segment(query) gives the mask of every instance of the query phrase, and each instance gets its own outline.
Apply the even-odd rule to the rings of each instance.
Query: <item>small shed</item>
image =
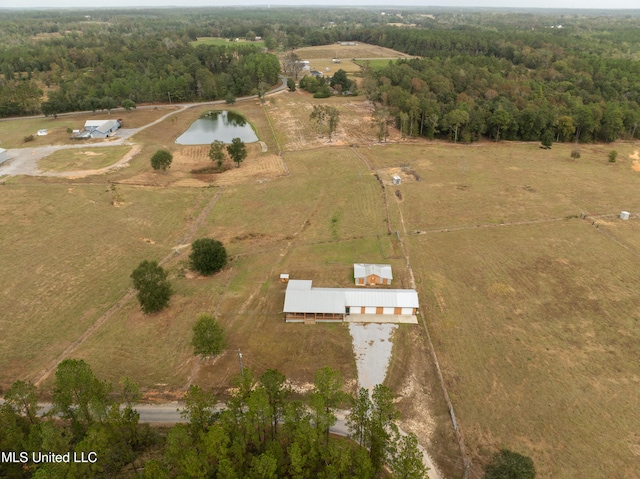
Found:
[[[400,185],[401,183],[401,177],[397,175],[393,175],[392,180],[393,185]]]
[[[6,161],[7,161],[8,158],[6,149],[0,148],[0,164]]]
[[[289,281],[290,275],[288,274],[283,274],[285,273],[281,274],[280,275],[280,282],[283,283],[288,283]]]
[[[628,220],[630,216],[630,213],[626,211],[622,211],[620,215],[620,219],[624,220]]]

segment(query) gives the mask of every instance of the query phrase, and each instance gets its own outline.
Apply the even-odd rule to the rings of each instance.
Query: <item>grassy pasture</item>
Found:
[[[369,60],[365,59],[361,59],[356,63],[360,66],[366,64],[373,70],[377,70],[382,69],[388,66],[390,62],[394,62],[394,59],[371,59]]]
[[[359,149],[379,170],[408,164],[420,175],[421,181],[407,181],[398,187],[403,196],[402,211],[408,231],[427,231],[433,229],[498,225],[502,223],[559,219],[584,213],[590,215],[615,214],[624,209],[631,211],[640,211],[640,198],[634,192],[637,187],[640,174],[631,168],[631,161],[627,159],[613,164],[608,163],[606,157],[609,147],[597,145],[582,147],[582,157],[574,162],[570,157],[571,145],[554,145],[553,150],[541,150],[537,144],[484,143],[473,145],[454,145],[443,142],[421,142],[410,145],[373,146]],[[631,144],[619,144],[620,157],[626,157],[634,148]]]
[[[221,391],[227,386],[229,377],[237,371],[237,348],[242,349],[246,365],[259,371],[276,366],[298,383],[310,382],[316,369],[325,365],[340,369],[348,381],[355,379],[355,366],[348,329],[342,325],[328,326],[320,335],[316,329],[284,324],[281,315],[284,287],[278,280],[280,272],[289,271],[302,275],[320,273],[316,281],[346,285],[351,283],[350,272],[354,256],[360,255],[362,261],[400,261],[391,257],[394,253],[382,216],[375,208],[379,186],[370,174],[364,175],[365,165],[346,147],[326,156],[320,150],[286,155],[290,176],[259,184],[254,182],[226,187],[197,236],[209,235],[224,241],[233,260],[222,274],[206,279],[194,277],[186,270],[186,252],[168,264],[176,292],[169,309],[156,315],[144,316],[133,299],[74,353],[90,362],[100,376],[116,381],[123,375],[131,376],[146,388],[169,392],[184,389],[190,378]],[[214,312],[226,327],[229,337],[229,350],[215,361],[204,361],[198,369],[189,344],[192,324],[199,312]],[[121,294],[129,285],[128,275],[138,261],[151,256],[132,251],[127,267],[106,286]],[[174,242],[164,241],[159,247],[158,235],[144,235],[157,244],[139,241],[141,247],[155,249],[155,259],[164,256],[181,236],[175,232]],[[200,205],[215,193],[215,189],[185,190],[196,195]],[[134,192],[145,191],[152,197],[166,191],[177,195],[183,190],[131,188]],[[130,197],[129,188],[119,184],[125,201]],[[330,209],[323,202],[340,197]],[[156,215],[149,213],[149,219],[162,214],[159,206]],[[331,221],[339,209],[338,222]],[[372,218],[370,222],[361,220],[365,216]],[[323,174],[328,181],[317,180]],[[74,191],[83,190],[79,184]]]
[[[569,145],[554,145],[552,150],[541,150],[534,144],[501,144],[453,145],[446,143],[419,142],[412,144],[364,147],[358,148],[381,173],[409,164],[422,180],[408,179],[398,186],[387,186],[393,229],[407,230],[406,244],[434,344],[459,421],[476,462],[475,473],[480,477],[480,463],[498,448],[507,447],[532,456],[541,477],[635,477],[640,443],[636,432],[640,425],[639,400],[640,311],[637,302],[640,247],[637,217],[625,222],[616,218],[620,210],[639,211],[640,203],[637,194],[640,178],[629,157],[638,149],[635,144],[622,143],[615,145],[622,159],[614,165],[606,161],[611,145],[582,145],[580,160],[571,161]],[[581,212],[594,217],[580,219]],[[401,201],[392,193],[401,191]]]
[[[284,150],[300,150],[314,148],[324,148],[332,146],[349,146],[353,144],[369,144],[376,141],[375,131],[370,126],[372,111],[370,104],[362,97],[333,97],[325,99],[314,99],[311,94],[300,90],[293,92],[285,92],[270,99],[266,106],[270,116],[274,118],[273,122],[278,139]],[[336,107],[340,112],[339,123],[331,141],[327,135],[320,136],[310,118],[314,105],[330,105]],[[331,150],[327,149],[325,154],[330,155]],[[393,132],[392,139],[397,136]]]
[[[142,259],[161,259],[179,240],[179,236],[193,211],[197,211],[202,199],[203,190],[155,190],[117,186],[115,192],[109,189],[106,183],[92,185],[49,183],[36,180],[14,180],[3,185],[0,200],[0,237],[5,248],[0,251],[2,293],[0,297],[0,329],[2,333],[0,343],[0,388],[5,388],[16,379],[31,379],[76,339],[130,287],[129,274]],[[113,344],[102,344],[105,350],[112,350]]]
[[[39,161],[38,166],[40,170],[57,172],[86,170],[91,169],[97,169],[109,166],[115,163],[123,157],[131,148],[130,146],[121,146],[119,147],[87,149],[80,150],[70,149],[57,151]]]
[[[68,129],[82,129],[87,120],[97,120],[122,119],[123,128],[137,128],[149,123],[167,113],[171,107],[161,107],[156,109],[148,108],[141,108],[127,112],[123,110],[112,110],[111,115],[106,112],[67,114],[59,115],[56,120],[51,117],[0,121],[0,148],[28,148],[49,145],[58,145],[70,143]],[[48,135],[39,137],[35,135],[39,129],[48,129]],[[24,143],[23,138],[29,135],[34,135],[34,141]],[[93,142],[102,140],[83,140],[83,144],[89,145]]]
[[[300,48],[293,51],[302,59],[305,60],[328,59],[330,60],[334,58],[341,59],[345,59],[382,58],[388,58],[392,59],[399,58],[407,58],[411,56],[391,49],[359,42],[355,45],[343,46],[338,44],[307,47]]]
[[[506,447],[531,455],[542,477],[634,477],[637,464],[633,465],[640,424],[639,399],[640,311],[637,305],[637,273],[640,263],[638,257],[620,248],[585,220],[573,219],[559,223],[439,233],[411,237],[409,242],[413,265],[417,269],[420,293],[426,296],[425,307],[449,391],[473,454],[485,458],[495,448]]]
[[[355,366],[348,329],[343,325],[326,325],[320,335],[318,329],[284,324],[281,313],[285,286],[278,281],[279,273],[290,272],[297,278],[311,277],[321,286],[350,285],[353,258],[375,262],[392,261],[399,266],[401,261],[393,257],[394,249],[380,213],[374,210],[379,187],[372,175],[361,175],[364,165],[350,150],[345,148],[327,156],[318,150],[285,155],[291,176],[259,184],[249,183],[226,186],[197,236],[217,237],[226,244],[232,261],[222,274],[206,279],[185,275],[186,252],[169,265],[177,293],[169,309],[151,317],[144,317],[133,301],[78,350],[78,355],[88,360],[101,376],[115,379],[128,374],[149,389],[184,389],[190,377],[199,384],[212,387],[222,394],[230,377],[238,371],[237,349],[242,349],[244,365],[255,369],[258,374],[268,368],[276,367],[299,385],[311,382],[316,369],[326,365],[340,369],[351,385],[355,377]],[[229,340],[228,350],[218,359],[204,361],[197,367],[189,343],[193,321],[200,312],[213,312],[225,327]],[[109,354],[103,344],[114,344],[123,362],[107,361]],[[341,200],[331,204],[343,209],[337,224],[331,220],[336,211],[324,205],[331,198]],[[360,219],[364,214],[375,219],[369,222]],[[323,174],[327,180],[317,180]]]

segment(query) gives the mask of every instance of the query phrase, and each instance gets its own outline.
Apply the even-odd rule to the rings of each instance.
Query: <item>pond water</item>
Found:
[[[233,138],[239,138],[246,143],[257,142],[258,138],[251,126],[244,117],[235,113],[224,110],[222,111],[213,111],[206,114],[192,123],[190,127],[181,135],[176,139],[175,143],[182,145],[200,145],[209,144],[216,140],[220,140],[226,143],[230,144]]]

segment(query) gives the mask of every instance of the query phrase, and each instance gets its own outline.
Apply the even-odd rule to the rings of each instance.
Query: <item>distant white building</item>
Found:
[[[106,138],[112,136],[115,131],[121,126],[118,120],[89,120],[85,122],[84,129],[80,134],[76,135],[76,138],[82,139],[91,138]]]

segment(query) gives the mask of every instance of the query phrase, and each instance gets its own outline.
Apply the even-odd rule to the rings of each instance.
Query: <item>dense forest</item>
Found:
[[[422,479],[426,471],[415,435],[401,436],[394,422],[398,417],[391,391],[383,386],[376,386],[372,392],[362,388],[354,398],[344,393],[342,379],[338,372],[325,367],[317,372],[313,390],[307,397],[293,400],[284,375],[276,370],[267,370],[257,379],[247,368],[233,380],[234,389],[225,405],[218,404],[212,393],[194,385],[186,393],[181,414],[185,422],[163,431],[139,424],[139,414],[134,408],[141,395],[135,384],[125,378],[117,391],[111,385],[96,378],[88,364],[81,360],[64,360],[57,368],[50,414],[43,418],[38,412],[38,390],[32,384],[18,381],[4,394],[5,403],[0,405],[0,449],[5,455],[0,463],[0,478],[91,478],[124,477],[149,479],[178,478],[200,479],[205,477],[274,479],[279,478],[385,478]],[[353,408],[346,421],[353,433],[350,440],[329,435],[329,428],[335,424],[337,407],[348,405]],[[69,460],[40,461],[40,454],[68,456]]]
[[[365,42],[392,48],[421,58],[392,64],[379,70],[364,69],[364,90],[377,107],[376,117],[383,138],[387,123],[393,123],[407,136],[439,137],[468,142],[485,138],[533,141],[613,141],[620,138],[637,138],[640,134],[640,17],[636,11],[609,12],[551,11],[519,12],[507,10],[497,12],[436,8],[386,10],[289,8],[150,10],[108,10],[25,12],[5,11],[0,21],[0,117],[69,111],[105,109],[139,103],[203,101],[257,93],[276,82],[281,68],[276,57],[250,42],[194,46],[194,39],[205,36],[233,39],[262,37],[267,50],[273,52],[346,40]]]
[[[640,133],[640,30],[631,31],[623,28],[606,36],[606,40],[597,35],[575,35],[557,27],[530,31],[509,30],[487,31],[472,28],[453,31],[390,29],[364,29],[355,34],[358,40],[396,49],[423,58],[399,61],[374,72],[369,71],[366,86],[371,99],[390,109],[388,114],[405,135],[439,136],[469,142],[485,136],[496,139],[525,140],[540,140],[546,135],[555,141],[613,141],[619,138],[637,138]]]

